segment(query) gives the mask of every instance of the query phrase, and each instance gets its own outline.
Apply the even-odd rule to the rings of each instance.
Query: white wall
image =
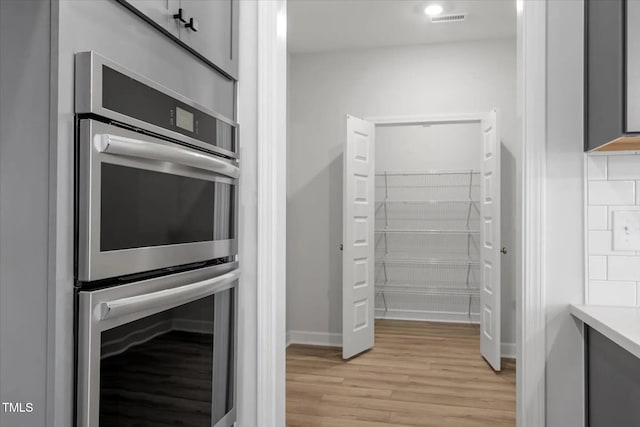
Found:
[[[376,126],[376,144],[375,153],[376,173],[388,171],[422,171],[438,169],[463,170],[480,170],[481,129],[479,123],[456,123],[452,124],[413,125],[407,126]]]
[[[569,315],[568,304],[583,302],[584,277],[583,200],[583,42],[583,1],[579,0],[547,1],[547,165],[545,233],[544,238],[544,276],[546,300],[546,426],[584,427],[584,377],[582,335],[581,324]]]
[[[640,293],[637,289],[640,285],[640,251],[628,251],[615,249],[612,233],[615,211],[640,211],[640,154],[613,155],[593,155],[585,156],[587,167],[586,231],[588,280],[586,290],[588,304],[627,306],[638,306]]]
[[[469,113],[487,112],[496,107],[501,111],[503,172],[502,193],[503,243],[511,250],[503,259],[503,342],[515,343],[515,303],[516,263],[520,258],[516,244],[520,196],[516,191],[516,183],[520,181],[520,148],[516,138],[515,100],[516,94],[516,40],[487,41],[311,54],[290,55],[290,131],[288,161],[287,285],[288,289],[287,313],[290,331],[299,331],[336,334],[341,332],[341,253],[338,249],[342,239],[342,149],[345,132],[345,114],[349,113],[359,117]]]

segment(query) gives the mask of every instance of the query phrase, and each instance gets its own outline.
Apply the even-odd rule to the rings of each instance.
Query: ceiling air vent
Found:
[[[431,22],[434,23],[440,23],[459,22],[464,21],[466,16],[465,14],[454,14],[450,15],[442,15],[431,17]]]

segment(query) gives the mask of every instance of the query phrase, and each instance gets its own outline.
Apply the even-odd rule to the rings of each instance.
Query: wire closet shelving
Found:
[[[436,170],[419,172],[385,172],[376,174],[375,238],[376,260],[375,276],[376,298],[376,315],[381,317],[429,320],[479,322],[480,274],[479,252],[480,230],[480,175],[478,171]]]

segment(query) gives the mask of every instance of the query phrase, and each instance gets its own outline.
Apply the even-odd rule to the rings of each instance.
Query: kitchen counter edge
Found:
[[[589,305],[570,305],[570,311],[573,316],[600,333],[638,358],[640,358],[640,308],[634,307],[605,306]]]

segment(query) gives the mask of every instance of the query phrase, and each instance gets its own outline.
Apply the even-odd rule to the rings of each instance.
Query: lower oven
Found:
[[[78,372],[77,385],[78,427],[124,427],[129,426],[152,427],[183,425],[193,427],[229,427],[235,420],[235,368],[238,264],[234,262],[92,291],[82,290],[78,291],[78,334],[77,338]]]

